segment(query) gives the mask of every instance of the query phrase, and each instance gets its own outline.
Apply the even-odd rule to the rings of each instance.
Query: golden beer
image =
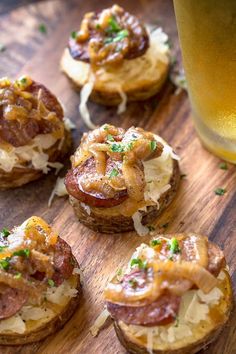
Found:
[[[217,155],[229,161],[236,163],[236,0],[174,0],[174,4],[181,47],[189,94],[192,107],[195,126],[198,133],[205,146]]]

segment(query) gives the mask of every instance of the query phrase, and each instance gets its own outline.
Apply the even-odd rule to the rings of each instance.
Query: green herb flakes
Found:
[[[6,246],[0,246],[0,252],[1,252],[6,248],[8,247]]]
[[[72,31],[71,33],[71,37],[72,39],[76,39],[77,37],[77,31]]]
[[[157,147],[157,142],[154,140],[150,142],[150,149],[153,151],[155,151]]]
[[[228,170],[228,166],[226,162],[223,162],[219,164],[219,168],[223,170]]]
[[[221,196],[222,196],[226,193],[226,189],[222,188],[218,187],[220,188],[215,189],[215,191],[214,191],[216,195]]]
[[[107,32],[111,33],[116,32],[114,33],[121,31],[121,28],[116,20],[115,16],[111,16],[108,21],[109,26],[107,30]]]
[[[119,173],[119,171],[117,169],[113,168],[109,175],[109,179],[110,178],[116,177]]]
[[[51,279],[48,279],[48,284],[50,287],[54,287],[55,286],[55,282]]]
[[[153,241],[152,239],[150,243],[151,247],[154,247],[158,245],[161,245],[162,243],[160,239],[154,239]]]
[[[46,34],[47,33],[47,29],[45,24],[41,23],[43,24],[39,24],[38,28],[39,30],[42,34]]]
[[[169,242],[169,248],[171,253],[174,254],[180,253],[181,251],[180,249],[178,240],[175,238],[171,238],[171,240]]]
[[[15,280],[16,279],[20,279],[22,277],[22,273],[18,272],[14,275]]]
[[[107,138],[108,141],[114,142],[114,137],[110,134],[108,134],[106,138]]]
[[[13,256],[19,256],[28,258],[30,254],[30,250],[28,249],[21,249],[23,250],[19,250],[13,253]]]
[[[10,261],[9,263],[10,258],[8,257],[0,261],[0,268],[4,270],[8,270],[10,265]]]
[[[128,37],[129,33],[128,30],[124,29],[124,30],[119,31],[116,35],[115,37],[109,37],[105,38],[104,42],[105,44],[109,44],[122,41],[123,40],[127,37]]]
[[[10,235],[10,231],[6,228],[3,228],[1,232],[1,235],[4,237],[8,237]]]
[[[133,259],[132,259],[130,264],[132,268],[133,267],[138,266],[139,269],[147,269],[147,262],[145,259],[143,262],[143,260],[139,258],[135,258]]]

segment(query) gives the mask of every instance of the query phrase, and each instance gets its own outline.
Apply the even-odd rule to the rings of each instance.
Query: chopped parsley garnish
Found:
[[[45,24],[42,23],[41,25],[40,23],[38,28],[41,33],[46,34],[47,33],[47,29]]]
[[[117,42],[121,41],[129,35],[129,34],[128,30],[124,29],[125,30],[122,30],[118,32],[117,33],[115,37],[107,37],[104,41],[105,44],[108,44]]]
[[[171,238],[171,240],[169,242],[169,248],[171,253],[174,254],[180,253],[181,251],[180,249],[178,240],[175,238]]]
[[[113,142],[114,142],[114,137],[110,134],[107,135],[107,140]]]
[[[138,266],[139,269],[146,269],[147,267],[147,261],[145,260],[143,261],[142,259],[138,258],[134,258],[133,260],[132,258],[130,265],[132,266],[130,267]]]
[[[169,256],[168,259],[171,261],[173,261],[173,256]]]
[[[30,254],[30,250],[28,249],[21,249],[23,250],[19,250],[13,253],[13,256],[19,256],[28,258]]]
[[[153,151],[155,151],[157,147],[157,142],[154,140],[150,142],[150,149]]]
[[[95,29],[100,29],[101,27],[101,26],[98,22],[95,27],[97,28]]]
[[[26,84],[27,82],[27,78],[26,77],[22,77],[21,79],[20,77],[20,83],[22,84]]]
[[[15,280],[16,279],[20,279],[22,277],[22,273],[18,272],[14,275]]]
[[[71,37],[72,39],[76,39],[77,37],[77,32],[76,31],[72,31],[71,33]]]
[[[226,193],[226,189],[222,188],[216,188],[218,189],[214,189],[216,190],[214,191],[216,195],[221,196],[222,196]]]
[[[119,143],[116,143],[112,144],[110,148],[112,152],[116,152],[120,153],[125,151],[125,148],[123,144]]]
[[[115,16],[111,16],[108,21],[109,26],[106,31],[109,33],[113,33],[116,32],[114,33],[121,31],[121,28],[116,20]]]
[[[119,173],[119,171],[117,169],[113,168],[109,175],[109,179],[110,178],[116,177]]]
[[[103,127],[103,130],[108,131],[109,129],[109,127],[106,123]]]
[[[155,226],[151,225],[147,225],[148,228],[150,232],[155,230]]]
[[[0,43],[0,52],[4,52],[6,50],[6,46],[4,44]]]
[[[9,263],[10,258],[8,257],[0,261],[0,268],[6,270],[8,270],[10,265],[10,261]]]
[[[129,284],[132,288],[136,288],[138,284],[138,283],[136,279],[131,279],[129,280]]]
[[[122,143],[115,143],[111,144],[110,149],[112,152],[116,152],[121,153],[126,152],[132,150],[133,146],[133,144],[134,143],[130,142],[126,144]]]
[[[55,282],[51,279],[48,279],[48,284],[50,287],[54,287],[55,286]]]
[[[223,162],[219,164],[219,168],[223,170],[228,170],[228,166],[226,162]]]
[[[10,231],[6,228],[3,228],[1,232],[1,235],[4,237],[8,237],[10,235]]]
[[[116,274],[117,276],[121,276],[122,274],[122,269],[120,268],[121,269],[117,269]]]
[[[158,245],[161,245],[162,243],[160,239],[153,239],[155,240],[151,240],[150,243],[151,247],[154,247]]]
[[[0,246],[0,252],[1,252],[6,248],[8,247],[6,246]]]

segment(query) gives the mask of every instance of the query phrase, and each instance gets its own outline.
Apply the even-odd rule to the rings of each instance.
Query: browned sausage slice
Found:
[[[73,257],[72,255],[71,248],[63,239],[59,238],[55,246],[54,260],[54,264],[55,272],[52,278],[58,287],[64,280],[69,278],[71,275],[73,271],[74,267]]]
[[[180,302],[181,297],[173,295],[167,293],[158,298],[155,302],[144,306],[139,307],[123,306],[107,302],[107,308],[111,315],[115,320],[120,320],[128,324],[141,325],[147,326],[164,325],[173,322],[177,315],[179,310]]]
[[[68,171],[65,179],[65,183],[68,193],[78,200],[91,206],[98,207],[110,207],[118,205],[122,203],[128,196],[127,189],[115,190],[108,186],[104,185],[104,193],[107,187],[109,191],[112,195],[111,199],[106,196],[103,192],[94,189],[94,190],[85,191],[82,184],[87,179],[93,178],[96,174],[96,169],[94,157],[90,157],[92,158],[87,159],[85,163],[79,166]],[[107,159],[107,174],[112,170],[115,165],[117,170],[117,162],[112,161],[112,159]],[[98,175],[98,179],[100,178]]]
[[[0,287],[0,320],[13,316],[17,311],[19,311],[24,304],[27,300],[28,299],[28,295],[24,292],[20,290],[11,288],[4,285],[2,290]]]
[[[2,89],[6,91],[5,94],[8,98],[0,97],[0,103],[4,103],[2,107],[0,107],[0,139],[16,147],[27,145],[27,143],[37,135],[51,133],[58,129],[59,122],[54,120],[38,119],[35,115],[37,111],[38,101],[38,95],[40,92],[40,99],[48,110],[48,111],[56,113],[58,119],[62,121],[63,115],[63,110],[57,98],[44,86],[38,83],[34,82],[24,91],[30,92],[33,96],[33,98],[25,99],[15,93],[13,88]],[[16,109],[18,119],[5,119],[5,112],[14,112]]]

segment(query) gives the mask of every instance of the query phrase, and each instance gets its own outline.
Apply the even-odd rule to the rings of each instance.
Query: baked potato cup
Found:
[[[82,21],[80,30],[72,33],[68,46],[63,53],[60,65],[62,70],[74,84],[77,89],[81,90],[81,101],[84,101],[85,96],[98,103],[110,106],[116,106],[122,104],[119,108],[119,112],[125,111],[125,106],[127,101],[145,100],[154,95],[160,90],[167,77],[169,68],[169,48],[167,44],[168,36],[159,28],[155,31],[149,33],[146,27],[140,20],[117,5],[113,6],[98,13],[89,13],[85,15]]]
[[[107,233],[117,233],[130,231],[134,231],[134,222],[131,216],[126,216],[121,214],[118,208],[111,210],[111,208],[106,210],[101,208],[90,207],[79,201],[72,196],[69,196],[70,202],[79,221],[88,227],[96,232]],[[173,172],[169,182],[171,188],[169,189],[161,195],[158,201],[159,204],[157,205],[148,206],[146,211],[141,211],[141,225],[152,225],[162,213],[171,203],[175,196],[176,195],[180,179],[180,172],[178,162],[175,160],[173,160]],[[122,208],[122,205],[119,207]]]
[[[1,148],[0,163],[0,189],[6,189],[20,186],[37,179],[47,172],[52,168],[59,169],[63,166],[60,162],[68,152],[71,145],[71,137],[70,132],[64,122],[64,114],[61,105],[55,96],[43,85],[35,82],[30,77],[24,76],[13,82],[6,78],[0,80],[1,93],[0,94],[0,100],[2,108],[0,116],[0,144]]]
[[[41,340],[59,330],[69,319],[73,315],[80,300],[81,292],[80,271],[78,263],[72,253],[69,245],[55,233],[49,225],[39,217],[33,216],[27,220],[21,225],[14,228],[10,231],[4,228],[0,235],[1,249],[1,266],[0,277],[1,281],[0,314],[0,345],[20,345]]]
[[[148,228],[172,201],[176,193],[180,178],[178,159],[171,148],[163,139],[156,135],[139,128],[131,127],[127,131],[107,124],[84,135],[80,145],[71,159],[72,167],[68,172],[65,179],[65,183],[69,196],[70,202],[79,221],[93,230],[105,233],[116,233],[130,231],[135,229],[142,236],[149,232]]]
[[[104,295],[108,311],[114,322],[114,328],[121,343],[129,353],[137,354],[193,354],[204,348],[217,338],[229,319],[233,305],[233,297],[231,281],[223,252],[217,245],[211,242],[204,236],[193,233],[157,235],[150,241],[149,245],[143,243],[136,250],[132,256],[126,268],[120,271],[105,288]]]

